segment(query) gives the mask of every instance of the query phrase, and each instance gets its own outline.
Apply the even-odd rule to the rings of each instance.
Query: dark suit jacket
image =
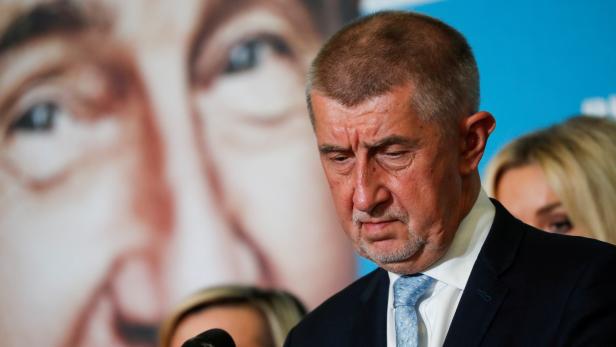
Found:
[[[498,202],[494,201],[496,212],[494,223],[475,263],[446,337],[445,346],[616,346],[616,247],[592,239],[551,234],[534,229],[511,216]],[[346,346],[386,346],[386,326],[387,300],[389,280],[386,271],[378,269],[358,280],[325,302],[311,313],[290,332],[285,347]]]

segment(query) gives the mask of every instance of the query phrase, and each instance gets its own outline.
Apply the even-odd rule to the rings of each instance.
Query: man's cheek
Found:
[[[351,186],[344,182],[340,182],[332,183],[330,180],[330,189],[331,195],[335,204],[336,211],[338,216],[344,220],[351,220],[352,216],[353,206],[353,190]]]

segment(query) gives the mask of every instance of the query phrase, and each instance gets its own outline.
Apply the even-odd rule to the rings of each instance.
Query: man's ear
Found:
[[[494,118],[489,112],[481,111],[463,119],[460,124],[461,135],[461,143],[460,172],[463,174],[468,174],[476,170],[484,152],[487,143],[487,139],[497,125]]]

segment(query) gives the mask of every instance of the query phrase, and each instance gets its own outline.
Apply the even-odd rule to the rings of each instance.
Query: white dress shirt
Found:
[[[419,346],[438,347],[442,346],[474,264],[492,225],[495,213],[495,209],[485,192],[481,190],[476,201],[471,210],[461,223],[450,247],[444,256],[422,273],[435,279],[436,283],[420,303],[418,310],[421,320],[419,335]],[[389,290],[387,320],[387,347],[396,347],[395,314],[393,303],[393,284],[401,275],[389,272]]]

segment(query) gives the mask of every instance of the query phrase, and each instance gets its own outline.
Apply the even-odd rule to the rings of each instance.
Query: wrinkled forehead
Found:
[[[396,114],[404,115],[404,117],[416,116],[416,111],[413,106],[412,100],[416,90],[414,83],[407,82],[399,85],[393,86],[385,92],[373,95],[369,94],[365,95],[361,98],[357,98],[358,102],[351,104],[347,104],[339,98],[319,89],[313,89],[308,91],[311,105],[316,114],[328,115],[332,118],[336,119],[347,118],[361,118],[365,116],[381,114],[387,115]]]

